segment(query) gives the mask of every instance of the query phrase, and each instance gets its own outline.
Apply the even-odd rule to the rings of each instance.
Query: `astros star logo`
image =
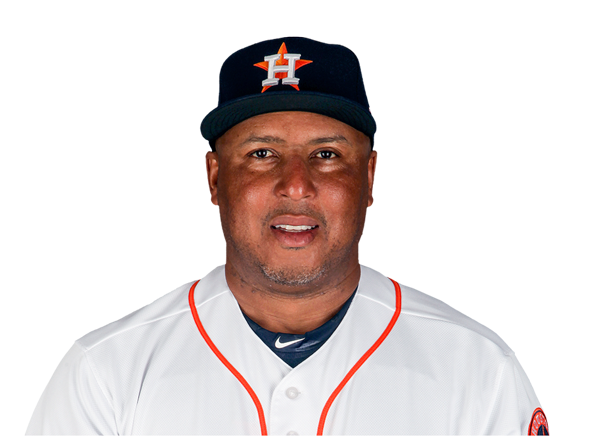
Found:
[[[262,94],[270,87],[278,84],[280,79],[282,84],[291,86],[295,89],[299,91],[299,79],[295,77],[295,71],[299,68],[312,62],[312,60],[300,60],[301,54],[292,53],[288,53],[285,43],[282,43],[277,54],[265,56],[263,61],[253,65],[267,71],[267,79],[262,81]]]

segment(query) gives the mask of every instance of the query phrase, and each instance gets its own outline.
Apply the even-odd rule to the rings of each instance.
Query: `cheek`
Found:
[[[256,222],[263,219],[268,205],[269,194],[272,190],[266,181],[264,177],[252,177],[252,174],[244,176],[238,176],[241,173],[233,171],[228,176],[223,185],[227,187],[224,191],[219,191],[219,204],[223,206],[221,214],[222,218],[226,218],[231,224],[235,224],[238,229],[242,228],[245,233],[250,231],[249,223]]]
[[[366,209],[366,192],[362,183],[355,178],[350,177],[331,181],[327,183],[323,183],[319,191],[323,207],[328,210],[329,220],[332,225],[335,223],[339,226],[346,228],[354,227],[364,214],[363,209]]]

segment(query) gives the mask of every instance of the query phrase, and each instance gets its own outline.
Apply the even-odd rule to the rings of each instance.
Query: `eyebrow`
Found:
[[[242,142],[241,141],[240,146],[251,143],[275,143],[279,144],[284,143],[286,141],[281,138],[274,136],[261,136],[251,135]]]
[[[243,141],[240,145],[241,146],[251,143],[281,144],[285,143],[286,141],[280,137],[268,135],[262,136],[251,135]],[[351,146],[352,144],[347,138],[342,135],[332,135],[334,136],[321,137],[313,139],[308,142],[309,145],[317,145],[338,142],[343,142]]]
[[[316,145],[337,142],[343,142],[351,146],[352,146],[352,143],[346,139],[347,138],[342,135],[333,135],[333,136],[317,138],[310,141],[309,142],[310,145]]]

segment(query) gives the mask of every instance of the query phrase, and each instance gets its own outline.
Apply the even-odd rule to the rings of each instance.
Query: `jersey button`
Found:
[[[299,395],[300,393],[297,388],[293,387],[288,387],[285,392],[287,397],[291,399],[296,399]],[[295,434],[297,433],[292,433]]]
[[[292,430],[293,431],[288,431],[286,434],[286,435],[291,436],[297,436],[298,434],[297,432]]]

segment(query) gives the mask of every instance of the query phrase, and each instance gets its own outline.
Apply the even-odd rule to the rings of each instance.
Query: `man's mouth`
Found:
[[[272,226],[272,229],[273,228],[281,230],[288,232],[299,232],[308,231],[314,229],[318,227],[317,225],[312,226],[304,225],[288,225],[283,224],[279,225]]]
[[[275,217],[270,223],[270,227],[273,235],[283,247],[292,248],[300,248],[309,245],[315,238],[320,229],[319,222],[311,217],[304,215],[291,215],[288,214]]]
[[[279,224],[270,226],[273,235],[283,247],[288,248],[296,248],[296,249],[304,247],[310,244],[315,238],[319,229],[318,225],[310,226],[312,225],[300,225]]]

